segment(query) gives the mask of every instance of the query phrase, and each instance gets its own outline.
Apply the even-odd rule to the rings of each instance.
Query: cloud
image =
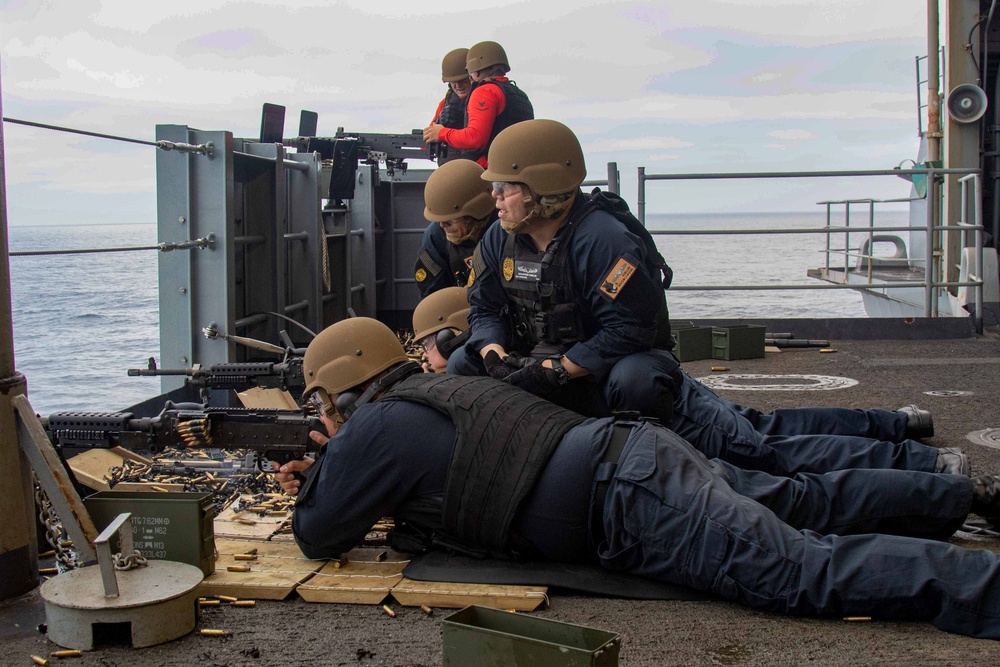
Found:
[[[187,0],[152,4],[121,0],[81,0],[71,3],[7,2],[0,5],[0,56],[5,115],[152,141],[156,124],[179,124],[251,138],[258,134],[263,102],[287,105],[286,135],[295,133],[299,109],[318,111],[320,133],[332,134],[338,126],[357,131],[407,133],[426,124],[445,89],[439,78],[440,57],[452,48],[491,38],[503,44],[511,60],[513,79],[530,95],[537,117],[558,118],[576,131],[593,161],[620,159],[623,171],[666,160],[685,170],[720,171],[758,163],[769,148],[775,157],[803,167],[817,161],[899,160],[909,156],[915,122],[912,57],[924,40],[923,11],[914,11],[912,0],[768,0],[751,4],[734,0],[672,1],[658,5],[630,0],[581,0],[570,5],[522,0],[446,1],[434,3],[356,0]],[[26,197],[124,193],[154,201],[155,149],[6,125],[7,179],[11,210],[24,211]]]
[[[815,134],[806,130],[796,129],[789,129],[787,130],[777,130],[768,133],[768,136],[777,139],[789,141],[797,141],[815,138]]]
[[[640,150],[645,151],[693,147],[693,142],[683,140],[673,137],[654,137],[639,137],[627,139],[609,140],[588,144],[587,149],[594,151],[612,152]]]

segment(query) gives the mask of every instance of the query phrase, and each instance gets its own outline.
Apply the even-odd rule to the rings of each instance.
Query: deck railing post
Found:
[[[0,600],[5,600],[27,592],[37,585],[38,579],[34,507],[30,469],[18,445],[18,432],[13,397],[26,393],[26,379],[15,370],[6,200],[3,128],[0,122],[0,312],[5,313],[0,319],[0,459],[5,462],[6,469],[0,478],[0,540]]]

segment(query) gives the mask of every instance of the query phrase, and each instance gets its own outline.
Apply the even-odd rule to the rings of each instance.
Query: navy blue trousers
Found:
[[[739,412],[734,404],[721,398],[706,386],[685,374],[674,402],[669,427],[709,458],[719,458],[746,469],[759,470],[776,475],[793,475],[800,472],[824,472],[854,468],[879,468],[933,472],[936,461],[938,449],[912,440],[897,442],[858,435],[839,435],[837,425],[829,424],[829,432],[808,431],[794,435],[788,433],[796,424],[805,429],[810,420],[788,420],[788,411],[782,411],[779,419],[767,420],[767,428],[782,434],[773,435],[760,432],[752,421]],[[863,416],[854,416],[839,431],[848,430],[852,424],[863,431],[868,420]],[[847,410],[848,415],[859,412]]]
[[[751,409],[739,408],[682,371],[673,354],[662,350],[650,350],[626,356],[613,366],[607,378],[601,384],[586,378],[574,380],[547,398],[560,406],[590,417],[610,416],[614,412],[632,411],[656,418],[687,440],[708,458],[718,458],[745,469],[765,471],[774,475],[788,476],[801,472],[824,472],[854,468],[894,469],[933,472],[938,449],[910,440],[899,441],[905,428],[905,417],[890,411],[868,411],[818,408],[774,411],[769,417]],[[448,372],[464,375],[486,375],[481,357],[463,347],[453,353],[448,364]],[[890,436],[882,440],[872,432]]]
[[[633,430],[617,468],[603,508],[606,538],[597,548],[603,566],[693,588],[753,607],[797,615],[869,616],[875,619],[927,619],[942,630],[1000,640],[1000,556],[986,550],[969,550],[933,539],[863,532],[905,525],[918,534],[942,534],[965,518],[971,503],[971,484],[963,476],[887,470],[855,470],[781,480],[706,459],[688,443],[663,428],[647,425]]]
[[[775,410],[769,413],[763,413],[758,410],[733,404],[733,408],[753,425],[754,429],[765,435],[821,434],[858,436],[894,442],[899,442],[905,439],[907,417],[899,412],[881,409],[859,409],[820,407],[806,407]]]

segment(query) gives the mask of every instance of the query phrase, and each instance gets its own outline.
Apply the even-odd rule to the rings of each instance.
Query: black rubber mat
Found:
[[[571,590],[575,592],[627,599],[700,601],[716,599],[712,596],[683,586],[663,583],[590,565],[558,563],[547,561],[507,561],[496,559],[478,559],[451,554],[443,551],[433,551],[413,557],[402,573],[412,580],[505,585],[532,585]]]

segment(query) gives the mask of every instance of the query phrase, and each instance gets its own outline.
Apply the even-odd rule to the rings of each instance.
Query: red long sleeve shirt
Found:
[[[482,149],[488,145],[496,117],[506,108],[506,97],[499,86],[487,83],[475,87],[470,94],[467,104],[468,123],[464,129],[444,128],[439,132],[439,140],[454,148],[463,149]],[[488,164],[485,154],[476,161],[485,168]],[[507,77],[495,77],[496,81],[507,81]]]

